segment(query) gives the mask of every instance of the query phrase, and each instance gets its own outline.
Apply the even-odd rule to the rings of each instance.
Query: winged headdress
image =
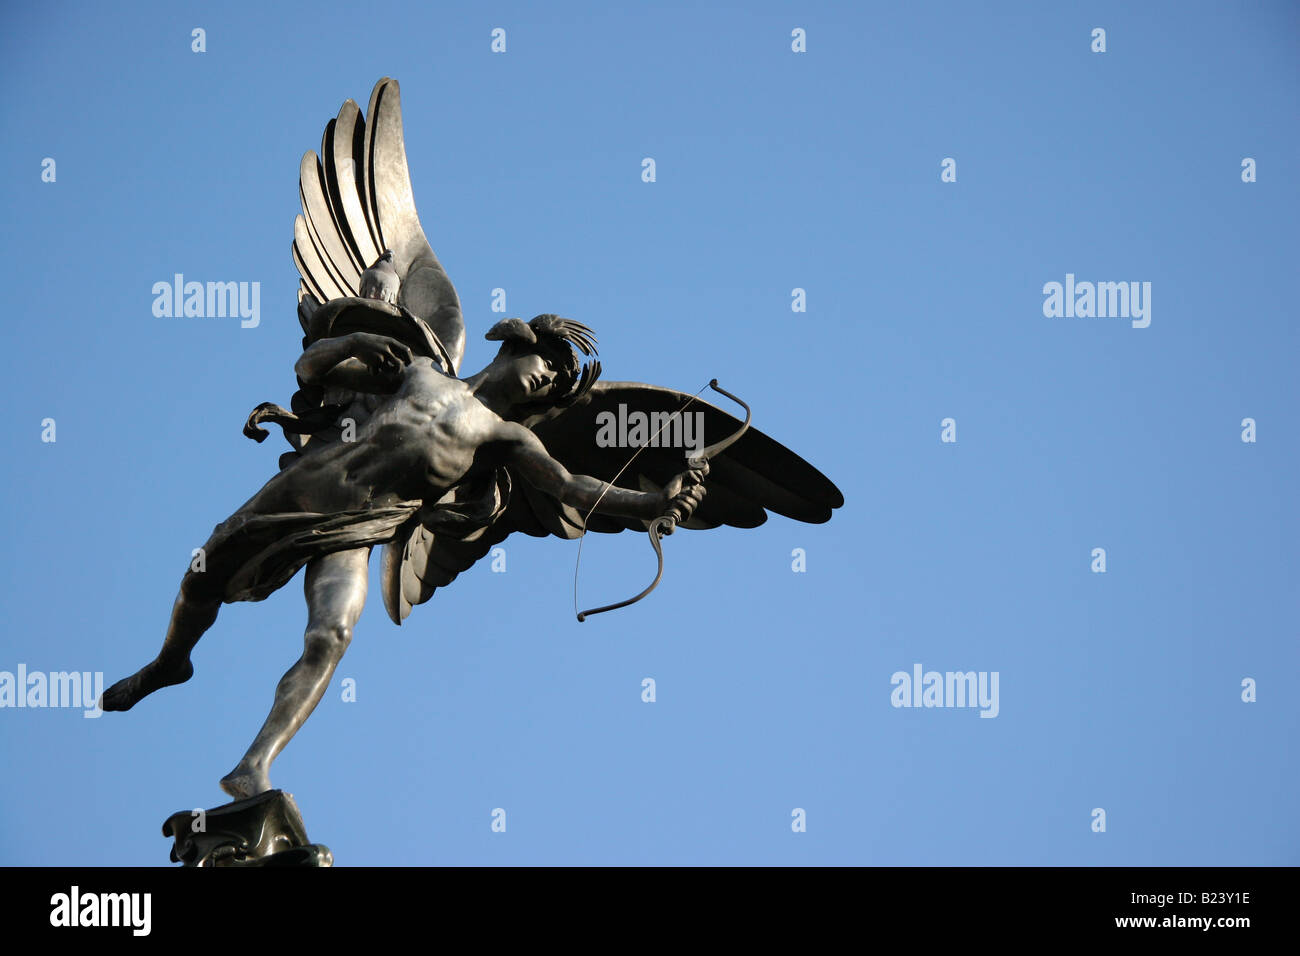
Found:
[[[465,346],[464,322],[457,294],[425,236],[415,208],[406,159],[398,82],[386,77],[375,85],[365,119],[350,98],[325,128],[320,155],[308,151],[299,167],[302,214],[295,219],[293,257],[300,274],[299,315],[305,334],[304,347],[323,337],[368,330],[399,338],[418,353],[439,360],[450,374],[458,374]],[[382,572],[384,604],[396,624],[513,533],[574,539],[589,531],[646,530],[646,522],[596,513],[585,516],[502,468],[490,480],[455,487],[439,502],[427,502],[385,547]],[[671,415],[692,399],[686,393],[641,383],[597,381],[599,362],[586,365],[564,404],[537,409],[522,420],[566,469],[635,490],[657,490],[683,470],[682,448],[642,447],[629,468],[629,449],[598,442],[599,425],[611,414]],[[769,510],[803,522],[825,523],[844,498],[823,473],[757,429],[748,431],[710,464],[704,499],[684,528],[703,529],[726,525],[749,529],[765,522]],[[396,306],[358,297],[360,274],[388,248],[401,283]],[[711,404],[695,398],[690,411],[702,415],[706,436],[734,432],[741,422]],[[532,324],[510,319],[493,327],[487,338],[507,341],[532,334],[558,317],[540,315]],[[294,401],[294,411],[307,418],[322,405],[322,396],[304,384]],[[582,324],[569,321],[568,336],[583,354],[594,355],[594,338]],[[310,439],[301,433],[293,444],[300,448]]]

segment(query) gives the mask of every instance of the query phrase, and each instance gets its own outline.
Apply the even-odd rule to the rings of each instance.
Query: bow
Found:
[[[648,530],[649,540],[657,558],[657,572],[651,584],[634,597],[612,604],[577,612],[577,621],[584,622],[589,616],[629,606],[641,600],[653,591],[661,579],[664,567],[661,538],[674,532],[678,519],[671,511],[652,520]],[[713,378],[708,386],[745,408],[746,417],[741,427],[731,435],[703,449],[698,455],[687,460],[688,469],[703,469],[710,459],[720,454],[737,441],[748,430],[752,417],[752,411],[744,401],[719,386],[717,380]],[[638,450],[615,476],[615,481],[632,462],[648,443]],[[698,397],[698,392],[678,409],[678,415]],[[575,562],[575,611],[577,586],[577,566]],[[599,504],[599,497],[587,517]],[[581,543],[580,539],[578,561],[581,557]],[[660,430],[667,426],[666,421]]]

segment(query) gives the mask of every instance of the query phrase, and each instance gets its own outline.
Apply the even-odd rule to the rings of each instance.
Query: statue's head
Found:
[[[592,387],[600,374],[600,362],[596,360],[595,337],[585,324],[546,313],[526,322],[517,318],[505,319],[493,326],[485,338],[503,343],[493,363],[509,392],[518,418],[546,408],[571,406]],[[582,356],[593,356],[592,360],[584,364]]]

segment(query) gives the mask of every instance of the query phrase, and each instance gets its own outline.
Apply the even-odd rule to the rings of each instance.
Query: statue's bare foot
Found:
[[[161,664],[156,658],[133,675],[115,683],[103,694],[101,707],[105,711],[127,711],[146,696],[164,687],[184,683],[193,676],[193,665],[188,659],[176,665]]]
[[[237,799],[245,799],[270,790],[271,786],[267,770],[260,765],[244,760],[220,781],[221,788],[228,794]]]

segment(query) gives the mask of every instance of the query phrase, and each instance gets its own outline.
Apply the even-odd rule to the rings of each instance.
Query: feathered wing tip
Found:
[[[374,86],[365,117],[353,99],[346,100],[335,118],[326,123],[319,154],[308,151],[300,162],[299,179],[302,213],[295,218],[292,257],[301,277],[300,298],[310,297],[322,306],[334,299],[359,296],[361,275],[391,250],[391,263],[399,278],[398,303],[427,324],[444,344],[456,371],[464,350],[464,324],[456,292],[427,240],[415,208],[403,136],[400,92],[397,82],[385,76]]]
[[[300,324],[305,334],[309,333],[311,318],[320,307],[320,301],[312,294],[300,288],[299,292],[298,313]],[[304,349],[306,346],[306,339],[304,339]]]
[[[536,317],[529,323],[530,327],[537,331],[557,336],[579,348],[584,355],[596,355],[596,338],[593,331],[583,323],[552,314],[544,314]]]
[[[577,384],[564,398],[556,403],[561,407],[567,407],[573,405],[589,392],[599,378],[601,371],[601,363],[597,358],[584,364]]]

